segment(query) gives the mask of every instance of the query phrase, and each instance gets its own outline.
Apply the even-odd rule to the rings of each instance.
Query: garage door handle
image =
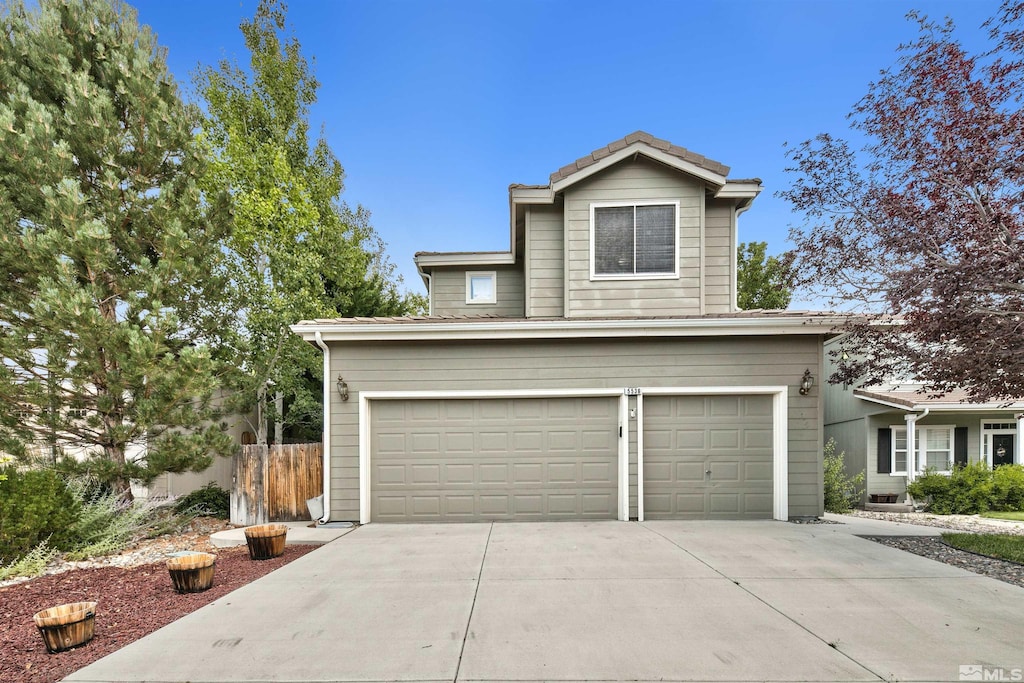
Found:
[[[712,470],[711,469],[707,469],[705,472],[705,474],[710,476],[712,472]]]

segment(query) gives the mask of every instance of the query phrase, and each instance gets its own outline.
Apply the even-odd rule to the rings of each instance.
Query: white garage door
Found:
[[[644,398],[644,511],[646,519],[702,519],[771,518],[773,513],[772,397],[765,395],[748,396],[652,396]]]
[[[453,399],[376,400],[370,402],[370,500],[372,521],[414,522],[516,520],[616,519],[617,508],[618,417],[616,398]]]

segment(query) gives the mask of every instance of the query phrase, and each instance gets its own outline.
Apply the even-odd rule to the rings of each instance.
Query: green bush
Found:
[[[992,477],[989,510],[998,511],[1008,511],[1015,512],[1024,511],[1024,466],[1018,465],[1003,465],[993,470]]]
[[[73,547],[68,549],[67,560],[79,560],[116,553],[135,542],[151,535],[154,529],[164,530],[167,526],[168,509],[166,505],[158,502],[125,502],[122,497],[93,479],[75,479],[68,483],[68,489],[79,502],[80,512],[71,529],[76,541]]]
[[[1024,465],[1004,465],[992,470],[983,462],[977,461],[955,469],[948,475],[928,471],[907,487],[908,492],[914,499],[925,502],[928,510],[937,514],[976,514],[988,511],[1024,511]]]
[[[860,501],[863,491],[863,484],[866,473],[862,471],[852,476],[848,476],[844,461],[845,453],[835,454],[836,443],[830,438],[824,447],[824,506],[826,511],[834,513],[843,513],[847,512]]]
[[[230,492],[211,481],[204,486],[180,498],[175,505],[175,511],[181,514],[192,513],[224,519],[228,519],[230,515]]]
[[[68,490],[62,477],[51,470],[43,469],[21,471],[9,466],[1,472],[7,479],[0,484],[0,564],[7,565],[23,557],[42,542],[48,540],[49,546],[63,551],[73,546],[76,541],[73,526],[80,512],[81,504]]]

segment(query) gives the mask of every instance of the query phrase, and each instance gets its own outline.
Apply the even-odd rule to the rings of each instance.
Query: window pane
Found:
[[[950,463],[950,459],[948,451],[933,451],[929,450],[926,454],[926,463],[922,463],[928,468],[932,468],[941,471],[945,471],[949,470]]]
[[[897,450],[895,453],[893,469],[893,472],[906,472],[906,450],[901,451]]]
[[[636,206],[636,273],[673,273],[675,269],[675,207],[671,205],[665,206]]]
[[[634,232],[633,228],[634,206],[626,207],[603,207],[595,208],[594,247],[595,262],[594,269],[595,274],[634,274]]]
[[[948,450],[949,448],[950,435],[948,430],[943,429],[941,430],[929,429],[926,433],[926,443],[929,450],[935,449]]]
[[[492,277],[488,276],[472,276],[470,280],[470,301],[489,301],[494,299],[494,290]]]

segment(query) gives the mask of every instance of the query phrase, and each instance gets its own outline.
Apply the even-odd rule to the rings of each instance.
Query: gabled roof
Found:
[[[643,131],[637,131],[600,148],[551,174],[549,180],[552,185],[588,167],[598,163],[602,160],[636,143],[641,143],[715,174],[724,177],[728,175],[729,167],[719,162],[708,158],[667,141],[653,136]]]
[[[854,389],[854,396],[863,400],[892,407],[915,411],[919,411],[928,408],[934,410],[970,412],[993,410],[1024,410],[1024,399],[1012,399],[981,402],[972,402],[967,392],[963,390],[959,390],[936,396],[910,389],[897,390],[893,389],[887,390],[875,387]]]
[[[641,155],[704,181],[714,196],[739,200],[741,206],[746,207],[762,190],[760,178],[732,180],[726,178],[730,167],[643,131],[636,131],[562,167],[550,175],[548,185],[530,185],[514,183],[509,186],[511,204],[552,203],[557,194],[569,187],[615,164],[637,155]]]

